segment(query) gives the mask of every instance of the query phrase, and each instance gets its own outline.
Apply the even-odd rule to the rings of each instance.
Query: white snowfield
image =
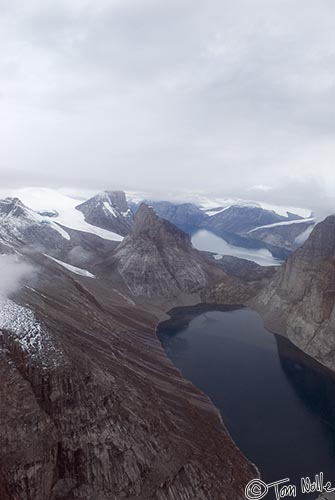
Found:
[[[41,324],[32,310],[17,304],[13,301],[4,297],[0,297],[0,329],[6,331],[2,334],[8,336],[10,340],[16,344],[22,351],[28,353],[32,360],[37,359],[44,366],[49,368],[50,364],[54,366],[64,361],[62,352],[55,347],[49,334]]]
[[[38,223],[38,224],[43,223],[48,224],[48,226],[59,233],[64,239],[69,240],[70,240],[70,235],[52,219],[47,217],[44,217],[39,214],[27,206],[26,208],[25,206],[25,211],[30,221]],[[24,224],[25,223],[21,223],[19,219],[15,219],[15,227],[18,228]],[[5,222],[7,222],[9,218],[5,217]]]
[[[316,218],[312,217],[311,218],[303,219],[299,219],[295,220],[285,221],[259,226],[248,231],[248,233],[251,233],[260,229],[265,229],[272,228],[280,226],[289,226],[295,224],[299,224],[309,222],[314,223]]]
[[[82,276],[94,279],[96,278],[96,276],[86,270],[69,264],[50,256],[46,254],[42,254],[46,257],[54,261],[58,264],[60,265],[71,272],[76,274]]]
[[[17,197],[28,207],[36,212],[55,211],[59,214],[55,217],[39,216],[43,220],[51,224],[53,228],[59,232],[67,239],[71,238],[64,229],[59,226],[60,225],[66,228],[93,234],[103,239],[114,241],[122,241],[123,237],[116,233],[92,225],[86,222],[83,214],[74,208],[87,198],[75,197],[59,190],[47,188],[32,188],[28,187],[4,192],[4,196]],[[3,196],[1,191],[1,197]]]

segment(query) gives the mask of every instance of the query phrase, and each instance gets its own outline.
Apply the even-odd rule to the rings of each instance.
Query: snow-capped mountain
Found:
[[[56,222],[50,218],[46,218],[26,206],[17,198],[7,198],[0,201],[0,243],[3,248],[12,249],[12,250],[21,247],[23,243],[25,246],[30,245],[46,247],[46,245],[55,249],[64,247],[70,239],[70,235]]]
[[[83,213],[85,217],[85,221],[92,225],[111,231],[120,235],[125,236],[129,233],[133,225],[133,214],[128,205],[124,191],[106,191],[96,195],[88,200],[76,206],[76,209]]]
[[[80,267],[103,256],[114,248],[119,242],[114,239],[122,240],[121,236],[114,233],[91,226],[84,221],[78,224],[73,224],[73,219],[69,220],[69,226],[65,226],[58,221],[62,218],[55,209],[38,212],[28,207],[17,198],[6,198],[0,201],[0,249],[2,253],[44,254],[64,261],[71,265]],[[78,210],[79,218],[84,216]],[[73,225],[80,229],[73,229]]]
[[[81,211],[76,209],[76,206],[87,200],[86,193],[83,194],[79,191],[75,193],[69,193],[66,191],[47,188],[38,188],[31,187],[27,188],[17,189],[4,192],[9,196],[19,198],[24,204],[32,210],[40,214],[46,221],[51,220],[66,228],[82,232],[91,234],[105,240],[116,241],[120,241],[124,238],[121,234],[108,230],[102,228],[87,222],[84,215]]]

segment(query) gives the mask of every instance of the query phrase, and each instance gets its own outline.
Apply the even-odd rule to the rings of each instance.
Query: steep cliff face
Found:
[[[268,286],[264,288],[257,298],[255,304],[263,313],[269,325],[281,332],[286,332],[287,336],[299,347],[325,365],[335,370],[335,216],[330,216],[316,226],[305,244],[294,253],[277,273]]]
[[[258,473],[236,447],[224,427],[218,414],[206,396],[185,380],[167,359],[155,335],[157,318],[115,290],[102,280],[78,275],[45,258],[34,256],[35,266],[39,271],[33,282],[14,297],[1,303],[0,321],[0,419],[0,494],[1,500],[149,500],[187,500],[191,498],[202,500],[242,499],[244,485]]]
[[[126,284],[135,296],[159,297],[170,298],[177,297],[183,294],[196,294],[211,284],[225,279],[225,274],[202,254],[193,248],[189,236],[168,221],[159,218],[151,207],[142,204],[135,216],[135,223],[132,233],[119,245],[111,258],[102,265],[107,269],[117,269]]]

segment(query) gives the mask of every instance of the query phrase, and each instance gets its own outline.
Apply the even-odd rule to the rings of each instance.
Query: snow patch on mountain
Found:
[[[1,342],[6,349],[10,350],[10,346],[13,342],[20,350],[29,355],[30,359],[34,360],[38,359],[42,366],[50,368],[50,364],[56,366],[63,358],[61,351],[55,347],[49,334],[36,317],[33,311],[28,308],[17,304],[12,300],[2,297],[0,300],[0,338]]]
[[[118,217],[119,215],[115,209],[107,202],[105,202],[107,201],[103,202],[104,208],[115,217]]]
[[[69,264],[50,256],[46,254],[43,255],[59,264],[60,265],[71,272],[81,276],[87,277],[95,279],[97,277],[94,275],[86,270]]]
[[[59,233],[64,239],[69,240],[71,239],[70,235],[62,228],[56,223],[50,223],[51,227]],[[42,221],[45,222],[45,220]]]
[[[261,226],[252,229],[247,233],[251,233],[260,229],[275,228],[273,227],[284,226],[288,226],[293,224],[306,223],[310,222],[314,223],[316,218],[312,217],[311,218],[286,221],[278,222]]]

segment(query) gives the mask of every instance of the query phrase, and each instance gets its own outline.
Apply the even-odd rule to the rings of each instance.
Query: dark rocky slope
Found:
[[[269,326],[275,331],[286,334],[300,348],[326,366],[335,370],[335,216],[330,216],[316,226],[305,244],[289,257],[286,263],[252,303],[256,307],[262,312]]]
[[[228,275],[237,277],[242,279],[246,281],[260,281],[268,279],[272,277],[275,273],[278,268],[275,266],[262,266],[253,261],[248,260],[228,255],[219,256],[207,252],[207,254],[213,262],[222,269]]]
[[[97,278],[81,276],[37,252],[30,251],[28,257],[36,271],[31,283],[10,299],[1,298],[0,317],[0,401],[0,496],[1,500],[190,500],[231,500],[244,498],[244,485],[258,473],[236,447],[226,431],[218,413],[206,396],[185,380],[167,359],[155,335],[157,323],[164,312],[153,307],[146,283],[144,289],[145,295],[139,301],[124,284],[121,276],[138,291],[136,264],[140,265],[151,285],[157,284],[157,290],[178,302],[184,294],[198,293],[210,280],[226,278],[232,287],[232,280],[191,247],[188,237],[173,226],[153,216],[150,209],[143,207],[133,233],[116,251],[112,261],[104,258],[97,268]],[[163,287],[152,273],[161,269],[164,280]],[[136,260],[127,269],[127,258]],[[121,274],[117,280],[117,265],[121,265]],[[111,267],[116,266],[115,274],[109,272]]]

